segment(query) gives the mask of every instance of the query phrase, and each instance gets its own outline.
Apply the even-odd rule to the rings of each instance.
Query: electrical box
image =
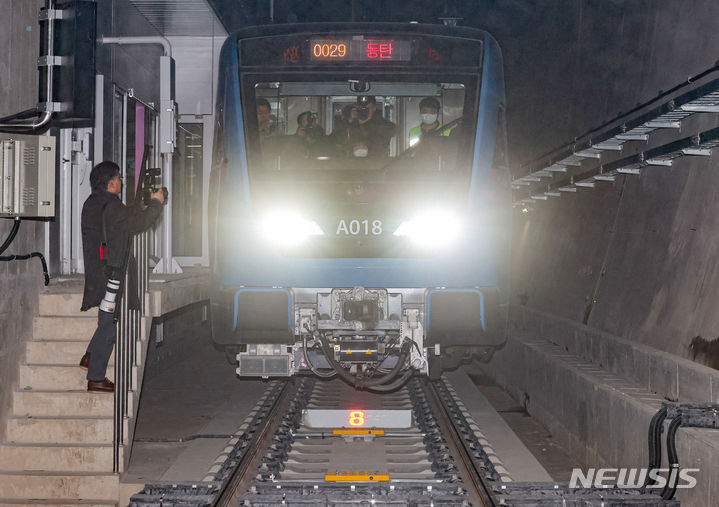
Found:
[[[55,159],[56,141],[54,137],[45,136],[17,135],[10,139],[0,140],[0,172],[1,182],[0,205],[0,217],[55,217]]]

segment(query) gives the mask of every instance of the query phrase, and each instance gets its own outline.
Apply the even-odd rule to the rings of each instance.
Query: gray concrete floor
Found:
[[[146,379],[141,396],[134,442],[129,466],[122,482],[141,483],[156,481],[183,481],[202,480],[215,460],[267,387],[262,381],[241,380],[236,377],[233,366],[226,361],[224,353],[213,348],[210,341],[204,337],[195,342],[184,336],[186,347],[152,377]],[[565,451],[555,443],[547,430],[529,416],[516,401],[495,385],[476,368],[467,368],[467,372],[479,391],[494,409],[506,423],[505,432],[513,431],[545,470],[554,481],[568,480],[572,467],[578,466]],[[463,400],[470,406],[477,400]],[[532,480],[548,480],[538,477]]]
[[[521,404],[498,386],[477,367],[473,366],[464,367],[469,376],[480,391],[506,423],[544,468],[554,481],[563,482],[568,481],[571,476],[572,468],[582,466],[579,461],[570,456],[568,450],[558,444],[547,429],[529,415]]]
[[[239,380],[235,375],[234,367],[227,362],[223,353],[214,349],[208,339],[203,346],[192,347],[172,364],[164,367],[160,374],[145,382],[141,396],[134,442],[129,467],[123,478],[123,482],[202,480],[215,459],[226,446],[231,434],[236,431],[268,385],[260,381]],[[197,435],[205,436],[200,438],[187,439]]]

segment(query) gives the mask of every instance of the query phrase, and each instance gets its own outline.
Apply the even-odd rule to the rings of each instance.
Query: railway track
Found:
[[[394,393],[378,394],[355,390],[340,380],[323,380],[297,377],[289,381],[273,382],[233,441],[234,445],[224,461],[204,482],[196,483],[148,484],[141,494],[133,496],[130,506],[226,506],[249,505],[260,507],[282,505],[405,505],[470,506],[519,505],[679,505],[675,502],[665,502],[642,490],[571,490],[565,485],[540,483],[516,484],[496,461],[484,437],[444,378],[430,382],[415,376]]]
[[[241,504],[263,506],[286,504],[295,505],[333,505],[346,503],[382,505],[497,505],[492,494],[481,488],[482,480],[470,460],[458,458],[463,448],[458,439],[447,440],[442,436],[451,430],[449,419],[437,419],[439,398],[432,387],[416,378],[401,389],[391,394],[376,394],[356,391],[340,380],[324,381],[303,378],[298,384],[296,404],[283,417],[280,431],[275,433],[255,477],[250,482],[249,488],[239,487],[227,495],[227,505]],[[391,419],[406,417],[405,422],[388,420],[386,426],[373,431],[363,428],[340,428],[322,422],[323,417],[333,418],[343,414],[360,418],[360,414],[370,415],[376,411]]]

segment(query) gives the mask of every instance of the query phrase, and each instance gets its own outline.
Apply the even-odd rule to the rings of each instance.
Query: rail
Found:
[[[138,386],[133,385],[134,379],[132,373],[132,367],[138,363],[138,344],[142,338],[142,327],[146,301],[145,295],[148,291],[149,279],[149,252],[151,231],[146,231],[135,236],[132,243],[132,252],[137,262],[138,284],[138,290],[141,306],[139,310],[130,310],[128,297],[121,297],[119,319],[117,325],[114,357],[115,363],[114,422],[113,455],[113,472],[118,474],[121,470],[121,454],[120,450],[126,443],[125,421],[128,416],[129,401],[129,392]],[[130,287],[127,272],[124,283],[126,288]]]

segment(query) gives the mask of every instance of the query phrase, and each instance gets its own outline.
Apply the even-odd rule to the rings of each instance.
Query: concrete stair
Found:
[[[48,499],[54,503],[75,504],[82,503],[77,500],[84,500],[93,503],[104,503],[108,501],[113,505],[117,502],[119,495],[119,480],[117,475],[111,474],[80,473],[74,474],[49,474],[20,472],[12,473],[0,471],[0,487],[1,501],[12,500],[19,501],[23,504],[36,503],[40,500]]]
[[[83,316],[96,317],[96,310],[94,309],[82,313],[80,309],[82,302],[82,292],[66,292],[64,293],[45,293],[40,296],[39,303],[39,314],[51,316]]]
[[[95,444],[75,444],[71,445],[63,444],[29,444],[10,443],[0,445],[0,470],[19,469],[26,471],[49,472],[96,472],[113,473],[113,451],[112,444],[99,445]]]
[[[34,417],[30,418],[24,417],[13,417],[8,419],[6,429],[7,441],[11,443],[42,444],[48,442],[54,442],[60,444],[107,444],[113,442],[113,419],[106,417]]]
[[[81,296],[76,287],[68,289],[55,287],[53,292],[41,293],[39,303],[40,315],[34,319],[32,340],[27,341],[25,363],[20,365],[18,388],[13,394],[11,415],[5,423],[5,440],[0,443],[0,506],[35,505],[117,505],[120,493],[119,475],[113,473],[113,422],[114,396],[107,394],[87,393],[85,372],[78,364],[96,327],[97,311],[80,313]],[[127,441],[131,441],[132,424],[126,418],[124,422]],[[130,391],[128,399],[129,413],[134,414],[134,393]],[[143,360],[146,349],[143,342],[138,344],[137,357]],[[134,385],[139,385],[140,369],[133,367]],[[106,376],[114,378],[113,355]],[[124,463],[124,452],[121,448],[121,470]]]
[[[31,389],[44,391],[51,390],[81,390],[85,389],[87,384],[86,375],[86,371],[80,368],[76,365],[54,365],[32,364],[26,364],[20,366],[19,385],[21,389],[27,390]],[[114,378],[114,366],[109,366],[107,370],[107,377],[110,379]]]
[[[95,309],[95,314],[90,314],[86,316],[39,316],[34,318],[33,325],[33,336],[35,340],[61,340],[66,341],[71,340],[88,342],[97,326],[97,316]]]
[[[71,417],[79,415],[94,417],[113,417],[113,395],[90,393],[83,391],[22,391],[15,393],[13,400],[13,416],[28,416]]]

